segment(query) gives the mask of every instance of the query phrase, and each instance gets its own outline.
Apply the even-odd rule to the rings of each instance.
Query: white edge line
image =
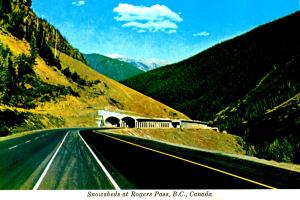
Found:
[[[64,137],[64,138],[54,154],[44,170],[42,174],[37,182],[34,187],[33,190],[37,190],[39,187],[42,181],[50,167],[56,156],[64,142],[66,138],[69,133],[69,131]]]
[[[15,145],[15,146],[8,148],[10,150],[18,147],[20,145]]]
[[[105,174],[108,178],[112,184],[115,188],[117,190],[121,190],[117,183],[115,181],[109,173],[108,171],[101,162],[98,158],[94,153],[87,143],[86,142],[82,137],[79,132],[78,130],[78,134],[91,153],[104,172]]]

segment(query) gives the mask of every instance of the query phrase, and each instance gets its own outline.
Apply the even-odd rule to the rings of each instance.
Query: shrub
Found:
[[[71,80],[79,85],[84,86],[88,86],[89,84],[90,83],[80,77],[80,75],[76,72],[71,72],[71,71],[68,66],[67,68],[63,69],[62,72],[67,78],[71,79]]]
[[[8,129],[2,121],[0,121],[0,137],[9,135],[10,131]]]
[[[264,145],[266,146],[259,152],[258,151],[258,156],[266,158],[266,159],[270,159],[275,160],[281,162],[290,162],[292,161],[294,157],[293,146],[290,142],[286,136],[284,139],[275,139],[272,143],[268,143]]]
[[[68,67],[64,69],[63,68],[62,73],[68,78],[70,78],[72,74],[72,73]]]

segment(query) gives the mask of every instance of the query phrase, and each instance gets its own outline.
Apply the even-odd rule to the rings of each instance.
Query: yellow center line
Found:
[[[98,133],[104,136],[108,137],[112,139],[120,141],[134,146],[144,149],[154,152],[174,158],[187,162],[193,164],[209,169],[215,171],[240,179],[242,179],[242,180],[256,184],[270,189],[277,189],[277,188],[261,183],[250,179],[233,174],[219,169],[215,168],[199,163],[183,158],[167,153],[157,150],[140,145],[134,143],[121,139],[108,135],[102,133]]]

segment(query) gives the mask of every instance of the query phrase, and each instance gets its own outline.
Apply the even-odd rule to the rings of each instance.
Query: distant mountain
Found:
[[[84,56],[88,63],[92,68],[98,72],[118,81],[124,80],[134,76],[137,75],[144,73],[142,70],[137,68],[134,64],[124,61],[117,59],[115,59],[98,54],[85,54]]]
[[[300,138],[299,134],[300,128],[300,113],[299,108],[300,78],[300,31],[299,27],[300,17],[300,11],[270,23],[261,26],[247,33],[217,45],[181,62],[154,70],[127,80],[122,83],[171,106],[183,112],[194,119],[209,121],[221,129],[243,136],[248,143],[247,149],[248,153],[263,157],[280,161],[286,161],[299,162],[300,152]],[[287,102],[293,102],[292,106]]]
[[[151,60],[145,61],[129,58],[126,57],[122,55],[116,54],[111,54],[106,56],[111,58],[114,59],[115,59],[132,64],[132,65],[141,70],[145,72],[147,72],[151,70],[155,69],[168,64],[164,61],[156,60]]]
[[[133,59],[121,57],[120,58],[116,58],[116,59],[129,63],[133,65],[139,69],[145,72],[147,72],[154,69],[158,68],[162,66],[162,64],[160,64],[153,62],[144,62]]]

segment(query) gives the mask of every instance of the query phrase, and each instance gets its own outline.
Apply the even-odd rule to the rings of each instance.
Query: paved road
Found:
[[[233,189],[300,188],[300,174],[264,165],[211,153],[177,147],[157,142],[125,136],[119,136],[94,132],[90,130],[81,131],[74,129],[62,129],[58,130],[42,131],[35,134],[0,142],[0,189],[128,189]]]
[[[107,167],[110,171],[117,171],[119,175],[123,174],[127,181],[139,189],[256,189],[279,188],[300,188],[300,173],[298,173],[250,161],[235,158],[218,154],[183,148],[162,143],[128,136],[121,136],[105,134],[97,134],[90,132],[84,132],[82,135],[101,159],[105,160]],[[121,188],[128,188],[126,184],[121,183],[118,176],[114,176],[115,180],[120,183]]]
[[[0,189],[85,189],[118,189],[118,186],[112,184],[104,170],[105,170],[93,155],[77,131],[67,129],[63,130],[43,131],[37,134],[6,141],[0,143]]]
[[[32,189],[43,171],[48,161],[51,157],[55,148],[58,146],[67,131],[65,130],[58,130],[56,131],[43,131],[36,134],[26,136],[6,141],[0,142],[0,189]]]

